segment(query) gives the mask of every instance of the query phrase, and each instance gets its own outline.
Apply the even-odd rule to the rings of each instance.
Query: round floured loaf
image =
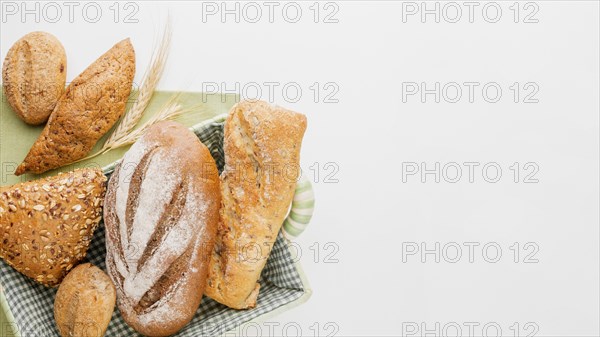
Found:
[[[210,253],[213,247],[219,216],[220,197],[218,171],[210,152],[191,131],[176,122],[160,122],[155,125],[128,151],[110,179],[105,202],[104,214],[107,236],[107,270],[117,289],[117,304],[126,322],[137,331],[148,336],[167,336],[175,333],[185,326],[193,317],[200,304],[206,281]]]

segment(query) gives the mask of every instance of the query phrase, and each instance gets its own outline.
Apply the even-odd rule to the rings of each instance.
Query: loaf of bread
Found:
[[[20,118],[28,124],[36,125],[45,123],[65,89],[66,73],[66,56],[64,48],[58,39],[49,33],[41,32],[32,32],[19,39],[9,50],[4,61],[2,75],[4,92],[10,105]]]
[[[221,220],[209,269],[206,295],[223,304],[236,309],[250,308],[255,306],[260,286],[257,282],[285,218],[293,197],[295,184],[300,172],[299,161],[301,143],[306,127],[306,119],[304,115],[270,105],[260,101],[255,102],[243,101],[233,107],[226,121],[224,135],[225,168],[221,176],[222,205],[221,210]]]
[[[100,269],[89,263],[85,263],[76,267],[67,275],[57,291],[54,304],[54,316],[59,333],[63,337],[103,337],[113,314],[116,301],[116,293],[114,285],[108,276]]]
[[[53,287],[58,285],[67,273],[84,258],[95,230],[101,218],[103,201],[105,193],[106,178],[100,169],[81,169],[51,177],[0,188],[0,257],[19,272],[46,286]]]
[[[117,303],[124,320],[139,333],[150,336],[167,336],[175,333],[187,324],[193,317],[200,304],[205,286],[210,256],[213,247],[219,215],[220,198],[219,179],[216,164],[209,151],[190,130],[176,122],[160,122],[151,127],[130,149],[116,168],[109,182],[104,213],[107,236],[107,270],[117,289]]]
[[[84,157],[88,154],[100,138],[111,128],[124,112],[127,100],[130,94],[135,70],[135,53],[131,42],[127,39],[118,43],[98,59],[70,83],[51,115],[46,126],[32,147],[22,163],[17,168],[15,174],[20,175],[27,172],[40,173],[66,165]]]

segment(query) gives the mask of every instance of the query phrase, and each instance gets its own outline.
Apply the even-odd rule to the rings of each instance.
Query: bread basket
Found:
[[[205,297],[194,319],[175,336],[219,336],[233,330],[246,323],[263,320],[307,301],[312,292],[300,265],[295,259],[289,245],[289,238],[298,235],[308,223],[314,202],[312,190],[307,179],[299,181],[294,202],[290,214],[299,213],[305,215],[303,223],[298,223],[298,217],[289,217],[277,239],[261,277],[261,290],[256,308],[250,310],[236,311]],[[48,289],[23,276],[0,260],[0,336],[59,336],[55,326],[53,315],[53,305],[56,289]],[[224,164],[223,147],[223,127],[226,116],[225,104],[219,114],[191,127],[200,140],[209,148],[221,171]],[[87,256],[88,261],[104,269],[105,248],[104,227],[102,222],[95,234]],[[105,336],[139,336],[136,332],[127,326],[116,309]],[[103,167],[104,174],[110,175],[118,161]]]

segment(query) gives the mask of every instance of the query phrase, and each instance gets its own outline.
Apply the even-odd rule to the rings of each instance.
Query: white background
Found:
[[[282,14],[282,5],[275,7],[271,23],[266,3],[256,2],[263,12],[255,24],[256,11],[240,2],[240,23],[232,15],[209,14],[200,2],[174,2],[160,4],[137,2],[136,23],[125,23],[124,15],[133,9],[122,4],[116,22],[113,1],[98,3],[103,12],[97,23],[93,7],[85,16],[79,2],[70,23],[68,7],[58,1],[63,13],[56,21],[55,8],[42,9],[38,24],[34,15],[10,14],[4,0],[0,38],[2,59],[13,42],[30,31],[45,30],[60,38],[68,54],[68,81],[119,40],[130,36],[137,52],[138,83],[169,12],[173,23],[173,43],[168,67],[159,88],[198,91],[215,82],[223,89],[252,89],[257,82],[263,88],[261,98],[307,114],[309,124],[302,149],[302,166],[313,179],[319,165],[319,181],[315,183],[318,204],[312,223],[298,241],[303,250],[301,260],[315,293],[309,302],[272,319],[276,335],[297,333],[290,324],[298,325],[303,335],[386,335],[407,334],[413,325],[433,332],[455,334],[454,325],[460,325],[462,336],[469,336],[468,323],[473,321],[475,334],[494,334],[497,326],[505,336],[524,335],[538,327],[537,336],[599,336],[599,4],[594,1],[537,1],[528,7],[521,1],[516,24],[513,2],[495,2],[503,11],[497,22],[493,23],[495,7],[488,7],[487,17],[481,12],[486,2],[477,2],[471,19],[464,3],[458,2],[463,12],[458,23],[449,23],[457,14],[442,1],[440,23],[430,13],[423,22],[419,14],[407,15],[410,4],[395,2],[340,2],[321,8],[316,24],[314,2],[298,2],[303,13],[294,24],[294,7]],[[433,94],[403,97],[403,82],[425,83],[428,89],[449,83],[480,82],[470,103],[466,86],[458,103],[447,102],[456,96],[451,90],[436,103]],[[460,164],[463,176],[455,183],[448,182],[456,175],[451,169],[436,184],[434,175],[402,177],[408,163],[426,164],[432,170],[436,162]],[[503,94],[497,103],[487,103],[480,89],[488,82],[498,83]],[[432,249],[440,242],[439,264],[433,253],[425,256],[402,254],[413,243]],[[486,182],[481,169],[487,163],[496,163],[503,171],[497,183]],[[288,83],[302,87],[302,97],[294,103],[294,90],[282,94],[282,86]],[[503,250],[498,262],[487,262],[496,256],[493,247],[484,254],[481,249],[488,243]],[[523,103],[524,98],[535,86],[537,103]],[[525,183],[525,175],[537,167],[536,183]],[[329,184],[322,181],[333,169],[332,162],[340,169]],[[465,162],[477,162],[471,184]],[[514,102],[513,82],[521,83],[519,102]],[[463,248],[458,262],[450,263],[456,254],[452,242]],[[513,162],[520,163],[519,183],[514,182]],[[466,242],[477,244],[470,264]],[[271,97],[265,82],[279,83]],[[316,100],[311,85],[320,83],[320,97]],[[333,88],[340,89],[331,98],[338,102],[324,101]],[[519,262],[515,262],[514,242],[519,243]],[[269,325],[262,325],[262,335],[270,335]],[[338,9],[328,22],[324,16]],[[256,91],[246,91],[247,96],[256,97]],[[486,177],[495,177],[493,168]],[[528,91],[522,86],[532,81]]]

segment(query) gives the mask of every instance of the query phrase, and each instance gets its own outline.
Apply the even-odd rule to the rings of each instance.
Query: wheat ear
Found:
[[[125,136],[115,141],[113,148],[117,148],[135,143],[150,127],[159,122],[168,120],[172,120],[181,115],[187,113],[201,109],[201,106],[193,106],[185,108],[185,109],[177,102],[181,94],[178,93],[171,96],[171,97],[163,106],[163,107],[139,127],[129,133]],[[109,148],[105,152],[110,150]]]
[[[104,143],[101,149],[95,153],[78,160],[77,162],[92,158],[116,148],[122,146],[122,139],[127,137],[128,135],[135,127],[144,114],[155,91],[157,85],[163,73],[168,56],[171,40],[171,28],[170,19],[167,20],[163,34],[157,49],[155,48],[151,59],[149,68],[146,71],[143,78],[141,87],[134,103],[121,119]]]
[[[158,48],[151,58],[151,66],[145,73],[137,99],[130,109],[123,117],[117,126],[105,142],[100,152],[113,148],[120,138],[125,137],[137,124],[143,115],[153,95],[157,85],[163,73],[168,56],[171,38],[171,33],[170,22],[167,22],[162,39]]]
[[[172,120],[180,115],[185,112],[180,104],[176,103],[174,99],[172,99],[166,104],[156,113],[147,121],[138,128],[128,133],[127,135],[116,140],[111,148],[117,148],[135,143],[150,127],[158,122],[168,120]],[[104,150],[109,151],[110,149]]]

